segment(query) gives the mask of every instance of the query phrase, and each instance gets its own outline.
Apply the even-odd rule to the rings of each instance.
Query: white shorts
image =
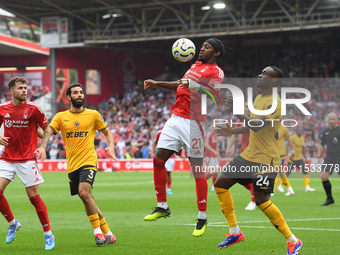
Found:
[[[175,159],[173,158],[169,158],[165,163],[165,167],[167,172],[172,172],[174,168],[175,164]]]
[[[25,187],[29,187],[34,186],[40,184],[44,182],[42,175],[38,166],[36,162],[34,161],[29,161],[21,163],[13,163],[7,162],[3,160],[0,160],[0,177],[2,177],[14,182],[15,178],[15,174],[17,174],[21,180]]]
[[[166,122],[159,139],[157,146],[157,148],[162,148],[178,152],[183,146],[189,157],[196,158],[203,158],[204,154],[204,126],[201,122],[180,117],[173,114]]]
[[[216,157],[205,157],[203,161],[203,164],[206,170],[206,172],[209,172],[213,174],[214,173],[218,173],[219,159]]]

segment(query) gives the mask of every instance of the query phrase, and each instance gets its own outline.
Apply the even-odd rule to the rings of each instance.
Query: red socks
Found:
[[[255,202],[254,193],[253,184],[251,183],[243,186],[245,187],[245,188],[249,190],[250,190],[251,196],[251,201],[254,202]]]
[[[168,177],[167,182],[167,188],[170,189],[171,189],[172,179],[169,179]]]
[[[199,166],[192,165],[192,171],[193,175],[195,178],[196,186],[197,206],[199,211],[206,211],[207,205],[207,198],[208,186],[206,178],[204,172],[199,171]]]
[[[166,189],[167,177],[167,173],[165,167],[165,162],[162,160],[158,158],[154,157],[153,159],[154,167],[154,183],[157,199],[158,202],[166,202]]]
[[[14,220],[14,217],[10,208],[7,200],[3,194],[3,192],[4,191],[0,190],[0,211],[9,223],[10,222]]]
[[[43,227],[43,231],[46,232],[51,230],[49,222],[49,220],[46,206],[43,200],[41,199],[39,194],[35,196],[29,198],[32,204],[35,208],[40,221]]]

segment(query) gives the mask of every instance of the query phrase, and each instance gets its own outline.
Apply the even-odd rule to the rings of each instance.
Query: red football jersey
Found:
[[[196,91],[192,89],[184,89],[178,86],[176,93],[176,99],[174,104],[172,113],[183,118],[192,119],[200,121],[205,121],[205,115],[201,115],[201,98],[200,94]],[[186,73],[182,78],[189,78],[196,82],[202,82],[205,84],[213,85],[222,83],[224,79],[224,72],[215,63],[214,65],[208,64],[204,64],[200,61],[196,61]]]
[[[9,137],[8,143],[1,157],[2,160],[13,163],[24,162],[32,160],[36,160],[36,156],[33,152],[37,149],[37,130],[38,126],[43,127],[47,126],[48,122],[42,109],[36,104],[27,100],[25,103],[20,106],[14,106],[11,101],[0,104],[0,123],[4,125],[4,137]]]
[[[209,144],[212,149],[217,150],[218,141],[218,137],[214,134],[211,132],[209,132],[205,134],[204,140]],[[217,156],[212,152],[206,148],[205,149],[205,157],[217,158]]]
[[[162,130],[159,130],[157,133],[155,142],[158,143],[159,138],[162,132]],[[173,154],[169,157],[171,158],[175,158],[175,155]]]

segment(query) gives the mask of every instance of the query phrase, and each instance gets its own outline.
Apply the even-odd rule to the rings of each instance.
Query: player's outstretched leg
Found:
[[[259,205],[258,206],[258,207],[268,218],[272,224],[285,238],[287,242],[287,246],[288,250],[287,255],[298,255],[300,250],[302,246],[302,244],[301,240],[293,235],[289,227],[285,221],[281,212],[270,200],[267,200],[267,201]]]
[[[205,233],[208,221],[207,220],[206,212],[207,206],[207,200],[208,186],[207,181],[203,172],[199,171],[196,170],[199,169],[197,165],[193,165],[192,168],[193,174],[195,178],[196,189],[197,205],[199,212],[196,226],[193,232],[193,236],[196,237],[202,236]]]
[[[14,224],[10,224],[8,229],[8,231],[9,229],[8,234],[6,238],[6,243],[8,244],[12,242],[13,241],[14,241],[16,234],[16,232],[20,229],[21,225],[17,220],[13,220],[15,221]]]
[[[162,217],[166,218],[170,216],[171,212],[168,206],[167,207],[166,190],[167,175],[164,161],[156,157],[153,158],[154,166],[154,182],[156,193],[158,204],[157,206],[151,214],[145,216],[144,219],[146,221],[154,221]]]

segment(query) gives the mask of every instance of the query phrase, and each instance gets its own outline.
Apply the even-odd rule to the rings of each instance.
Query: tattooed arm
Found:
[[[34,153],[38,154],[37,155],[37,159],[43,161],[46,159],[46,148],[50,138],[53,133],[53,130],[48,126],[46,126],[42,128],[43,130],[42,141],[39,147],[39,148],[36,149]]]

